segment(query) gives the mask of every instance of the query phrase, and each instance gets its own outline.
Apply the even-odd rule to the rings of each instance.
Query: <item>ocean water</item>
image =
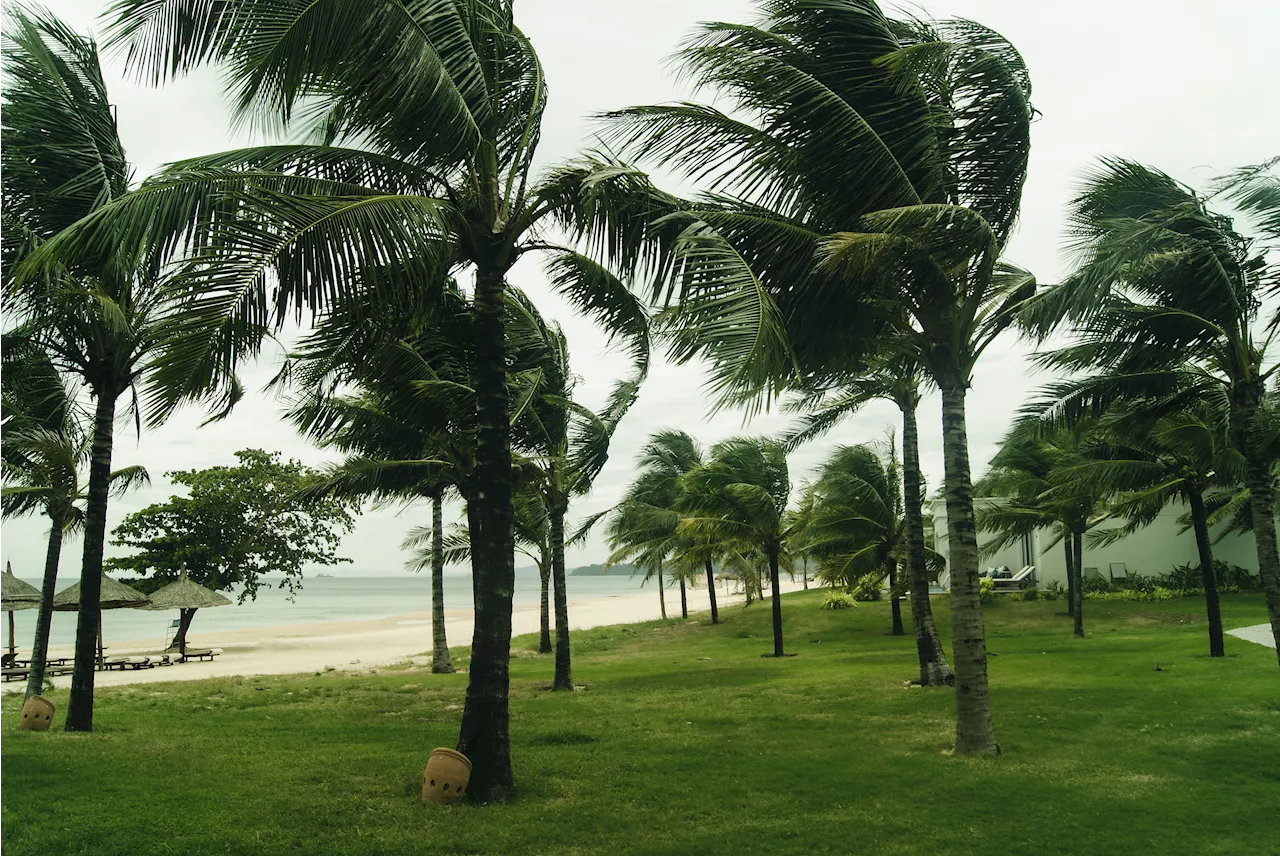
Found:
[[[200,610],[193,619],[189,640],[198,644],[202,637],[212,633],[273,626],[338,621],[374,620],[410,613],[431,611],[431,587],[429,574],[406,574],[375,576],[307,577],[303,588],[290,601],[287,591],[271,587],[260,588],[256,601]],[[178,619],[178,612],[116,609],[102,612],[104,641],[109,649],[112,639],[146,641],[153,640],[157,647],[167,643],[170,622]],[[630,595],[642,590],[642,578],[623,576],[567,576],[569,599]],[[469,609],[473,606],[470,574],[446,573],[444,577],[446,610]],[[50,646],[70,646],[75,642],[76,612],[54,612],[50,640]],[[517,571],[514,604],[538,604],[540,597],[540,579],[530,568]],[[34,633],[37,609],[13,612],[17,645],[21,652],[29,653]],[[9,630],[5,626],[3,643],[7,651]],[[59,590],[71,584],[72,580],[59,580]],[[25,580],[39,588],[39,580]],[[223,592],[234,600],[236,592]]]

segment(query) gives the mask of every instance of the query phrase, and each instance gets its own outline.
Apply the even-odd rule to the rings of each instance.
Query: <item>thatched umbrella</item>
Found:
[[[189,580],[186,570],[182,569],[178,580],[168,584],[151,594],[150,603],[139,608],[151,610],[161,610],[178,609],[181,615],[179,652],[184,657],[186,642],[185,633],[196,610],[200,608],[207,608],[232,604],[231,600],[220,593]]]
[[[15,627],[13,611],[39,608],[41,597],[40,590],[19,579],[13,574],[10,563],[6,561],[6,570],[0,577],[0,607],[8,614],[9,636],[9,660],[15,659],[16,655]]]
[[[148,596],[103,574],[99,602],[100,610],[122,608],[143,608],[150,602]],[[54,611],[78,611],[80,604],[80,583],[78,582],[54,596]],[[102,622],[98,621],[98,662],[101,666],[104,661]]]

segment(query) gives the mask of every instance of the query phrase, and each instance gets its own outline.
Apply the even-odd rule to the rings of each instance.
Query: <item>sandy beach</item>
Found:
[[[188,644],[192,648],[219,648],[223,651],[214,660],[140,670],[99,672],[94,682],[98,687],[218,677],[313,672],[329,669],[360,672],[405,662],[423,666],[430,662],[432,631],[429,611],[390,616],[379,620],[285,625],[206,634],[199,633],[198,617]],[[569,600],[570,625],[573,630],[652,620],[660,617],[659,597],[655,588],[632,594]],[[470,645],[473,628],[473,615],[470,609],[446,612],[446,626],[450,645]],[[514,635],[538,632],[539,624],[538,604],[517,606],[512,615]],[[108,639],[109,656],[156,653],[154,643]],[[709,599],[705,589],[688,590],[689,613],[709,611]],[[722,585],[716,593],[720,609],[740,607],[743,595],[726,595]],[[679,589],[667,589],[667,616],[680,617]],[[802,588],[801,582],[782,581],[783,593]],[[72,652],[65,647],[51,648],[50,656],[70,656]],[[54,683],[65,684],[70,677],[56,678]]]

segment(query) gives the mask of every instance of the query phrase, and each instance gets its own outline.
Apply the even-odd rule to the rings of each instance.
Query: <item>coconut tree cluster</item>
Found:
[[[245,395],[237,376],[289,322],[305,326],[275,380],[289,420],[310,440],[344,455],[306,493],[405,506],[429,519],[406,535],[411,567],[433,578],[433,671],[453,671],[444,624],[444,566],[469,561],[476,618],[457,748],[471,760],[470,800],[501,801],[514,794],[508,704],[515,552],[532,557],[543,581],[541,651],[554,654],[554,688],[573,690],[565,551],[602,519],[613,562],[632,561],[664,591],[706,586],[717,625],[716,570],[739,577],[751,598],[770,589],[774,657],[785,656],[781,576],[796,571],[834,585],[889,584],[894,634],[906,634],[898,594],[906,594],[922,686],[954,685],[956,753],[996,754],[979,579],[978,523],[1005,535],[1054,526],[1067,546],[1077,633],[1082,540],[1103,515],[1140,528],[1172,500],[1188,502],[1201,550],[1210,620],[1215,614],[1207,525],[1213,514],[1254,530],[1273,626],[1280,639],[1280,567],[1274,537],[1275,419],[1266,393],[1274,368],[1254,330],[1262,297],[1280,281],[1264,243],[1278,239],[1274,162],[1228,175],[1214,191],[1259,218],[1265,241],[1248,241],[1201,196],[1154,169],[1106,160],[1067,213],[1080,264],[1062,283],[1045,289],[1005,255],[1021,206],[1034,114],[1028,68],[1009,40],[975,21],[890,17],[872,0],[770,0],[753,23],[704,23],[676,57],[700,101],[634,107],[600,116],[601,143],[565,164],[536,167],[549,91],[540,59],[507,0],[319,0],[119,0],[107,14],[106,35],[133,73],[158,85],[207,66],[218,70],[237,114],[281,141],[178,161],[135,182],[117,132],[95,45],[47,15],[15,10],[5,20],[3,288],[15,321],[5,330],[5,406],[24,421],[5,437],[5,513],[46,512],[57,537],[83,523],[82,595],[68,730],[93,729],[93,662],[109,488],[139,475],[112,472],[112,443],[122,397],[142,430],[187,405],[225,416]],[[618,427],[641,395],[655,342],[675,363],[705,366],[711,406],[755,412],[778,403],[797,417],[786,436],[726,438],[706,448],[677,428],[650,436],[625,495],[608,511],[580,523],[570,515],[607,463]],[[1044,343],[1052,333],[1075,338],[1039,358],[1064,378],[1028,409],[980,487],[1005,501],[976,521],[965,400],[983,356],[1013,326]],[[562,330],[511,277],[523,257],[540,258],[551,289],[604,332],[629,363],[602,402],[585,402]],[[929,570],[941,559],[926,546],[917,408],[930,390],[940,393],[952,650],[948,658],[930,601]],[[846,441],[795,491],[787,456],[878,399],[891,401],[901,413],[901,450]],[[446,501],[462,500],[465,522],[445,527]],[[664,191],[651,173],[677,177],[687,192]]]

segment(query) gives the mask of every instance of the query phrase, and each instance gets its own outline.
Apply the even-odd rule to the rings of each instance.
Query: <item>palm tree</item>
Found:
[[[686,76],[732,108],[732,113],[695,103],[632,108],[615,114],[610,144],[708,187],[708,195],[688,206],[654,191],[628,171],[607,188],[618,210],[656,214],[649,231],[621,229],[619,219],[602,213],[582,227],[599,243],[622,248],[610,256],[621,263],[637,255],[680,307],[667,315],[676,359],[704,358],[711,364],[711,389],[722,402],[761,402],[789,387],[810,388],[815,379],[852,379],[864,369],[868,354],[888,348],[911,357],[942,392],[950,548],[957,713],[956,752],[997,753],[990,711],[964,407],[975,364],[1035,285],[1030,274],[998,261],[1019,211],[1030,143],[1030,80],[1017,50],[997,33],[972,21],[889,21],[871,0],[781,0],[767,3],[759,25],[705,24],[680,53]],[[598,160],[578,166],[584,176],[599,175],[606,165]]]
[[[63,378],[44,353],[20,342],[6,342],[3,375],[3,418],[7,428],[0,458],[5,485],[0,492],[0,510],[6,518],[42,512],[49,517],[51,523],[26,696],[37,695],[43,691],[54,593],[64,537],[84,527],[86,494],[81,474],[91,448],[84,426],[84,418]],[[134,466],[110,473],[109,485],[117,495],[150,482],[145,468]]]
[[[784,657],[779,569],[782,563],[789,560],[787,553],[788,540],[795,532],[794,526],[788,526],[785,517],[791,488],[784,447],[780,442],[764,438],[741,437],[728,439],[712,447],[708,462],[687,472],[681,479],[681,507],[685,514],[680,523],[680,531],[692,538],[734,547],[741,553],[756,552],[767,561],[772,592],[774,657]]]
[[[789,443],[792,448],[824,434],[872,400],[882,399],[894,402],[902,416],[902,444],[903,510],[906,526],[906,559],[913,623],[920,669],[920,686],[948,686],[955,682],[933,616],[930,599],[923,517],[923,477],[920,465],[917,414],[923,381],[918,365],[906,357],[891,357],[876,362],[863,376],[848,381],[828,392],[814,391],[791,400],[790,409],[808,412],[793,430]]]
[[[893,457],[885,461],[872,446],[838,446],[824,463],[815,482],[815,511],[807,540],[819,563],[819,577],[849,587],[865,576],[889,577],[891,594],[896,600],[896,567],[905,562],[909,539]],[[942,565],[941,556],[927,550],[926,561],[935,567]],[[895,621],[894,635],[902,635],[899,616]]]
[[[694,565],[704,570],[709,593],[712,624],[720,623],[714,581],[714,563],[721,555],[721,547],[711,539],[692,539],[679,530],[684,505],[682,478],[705,462],[703,450],[693,437],[679,429],[663,429],[652,434],[637,457],[636,478],[617,507],[596,517],[611,515],[606,535],[613,552],[607,560],[611,563],[631,560],[649,576],[657,575],[662,618],[666,618],[663,570],[665,562],[672,562],[682,583],[692,575]]]
[[[1055,536],[1047,546],[1053,546],[1060,537],[1064,545],[1068,583],[1068,614],[1072,616],[1074,636],[1083,637],[1083,535],[1107,517],[1103,507],[1108,493],[1103,485],[1063,477],[1087,452],[1094,439],[1095,420],[1083,420],[1073,426],[1047,430],[1036,422],[1020,421],[1007,435],[989,465],[990,469],[977,486],[980,494],[1001,498],[977,514],[979,528],[997,535],[986,547],[991,551],[999,550],[1043,528],[1055,529]]]
[[[1070,223],[1079,264],[1069,277],[1027,306],[1021,320],[1041,338],[1064,323],[1072,323],[1079,343],[1043,356],[1044,364],[1085,374],[1083,379],[1050,386],[1039,413],[1071,420],[1082,415],[1100,415],[1118,401],[1173,414],[1210,402],[1225,409],[1233,445],[1243,455],[1259,564],[1273,635],[1280,641],[1280,559],[1276,547],[1272,469],[1275,459],[1268,449],[1262,403],[1267,384],[1279,367],[1266,358],[1268,339],[1259,340],[1254,332],[1262,294],[1280,275],[1280,269],[1234,228],[1232,220],[1211,210],[1203,197],[1160,171],[1123,159],[1107,159],[1091,174],[1071,207]],[[1239,172],[1226,186],[1247,209],[1264,216],[1271,198],[1272,220],[1262,220],[1262,235],[1274,237],[1274,179],[1265,165]]]
[[[45,351],[58,370],[81,379],[94,397],[75,659],[66,724],[68,731],[93,730],[93,699],[103,558],[117,405],[121,396],[134,389],[133,409],[140,425],[136,385],[145,380],[156,393],[158,351],[175,338],[174,326],[180,314],[149,273],[135,264],[135,257],[105,240],[92,250],[62,253],[37,276],[22,276],[21,269],[65,238],[81,224],[129,197],[130,173],[103,78],[96,45],[46,13],[32,13],[16,7],[8,13],[4,27],[3,68],[6,81],[3,98],[4,128],[0,167],[3,171],[3,274],[7,308],[17,321],[8,336],[26,340]],[[224,377],[227,396],[239,394],[233,379]],[[161,422],[165,413],[152,410],[152,421]],[[221,376],[219,366],[209,366],[210,376]]]
[[[1099,426],[1100,442],[1088,451],[1085,461],[1063,468],[1062,477],[1073,489],[1085,490],[1090,484],[1116,494],[1110,505],[1110,516],[1126,518],[1124,525],[1095,533],[1090,539],[1093,544],[1107,544],[1150,524],[1173,500],[1188,504],[1199,556],[1209,628],[1210,656],[1224,657],[1223,632],[1204,494],[1210,487],[1240,483],[1247,465],[1228,439],[1229,423],[1225,401],[1203,403],[1179,412],[1155,415],[1126,408],[1106,417]]]
[[[447,271],[473,269],[471,371],[477,429],[472,515],[486,524],[472,527],[476,614],[468,692],[457,746],[474,764],[468,798],[477,803],[507,798],[512,792],[507,700],[513,560],[511,454],[504,344],[504,295],[511,266],[530,251],[547,255],[553,284],[574,305],[628,339],[639,362],[646,352],[646,314],[621,281],[588,257],[540,237],[540,226],[576,205],[562,181],[537,182],[531,173],[547,94],[544,73],[531,43],[514,21],[511,0],[433,0],[412,6],[336,0],[302,7],[287,0],[231,0],[211,12],[204,0],[124,0],[115,6],[110,39],[127,50],[130,68],[158,82],[207,63],[220,66],[240,114],[265,124],[273,121],[308,142],[237,150],[177,163],[132,198],[108,205],[47,251],[40,262],[107,245],[144,256],[160,270],[177,254],[188,258],[169,275],[170,289],[192,296],[183,335],[173,340],[165,376],[168,404],[217,385],[209,372],[257,351],[264,334],[302,308],[322,308],[355,291],[399,302],[416,292],[429,298]]]

